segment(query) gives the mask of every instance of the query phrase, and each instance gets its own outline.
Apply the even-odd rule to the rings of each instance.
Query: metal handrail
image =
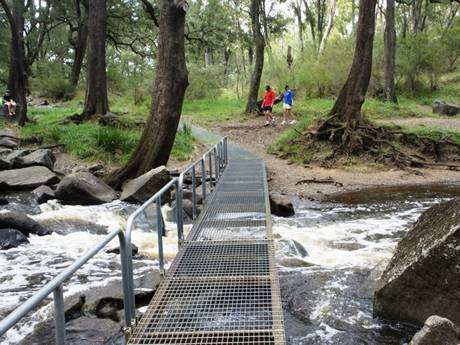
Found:
[[[223,138],[211,148],[198,160],[181,173],[179,177],[173,179],[132,214],[128,219],[125,233],[119,229],[113,231],[104,238],[101,242],[91,249],[12,312],[7,317],[0,321],[0,337],[4,334],[53,292],[56,329],[56,345],[66,345],[64,300],[63,295],[63,284],[78,270],[103,249],[118,235],[120,246],[120,255],[122,275],[125,326],[125,334],[127,338],[137,322],[136,315],[134,288],[133,263],[131,241],[135,220],[143,213],[147,219],[146,209],[152,204],[156,204],[156,216],[158,231],[158,245],[160,274],[165,275],[164,258],[162,236],[163,238],[163,219],[161,211],[162,196],[172,188],[176,189],[176,211],[179,246],[182,245],[183,239],[183,185],[186,174],[192,172],[193,213],[192,217],[196,218],[196,166],[200,164],[202,177],[203,201],[206,197],[206,182],[209,174],[209,186],[211,190],[216,184],[228,162],[227,138]],[[206,170],[206,159],[209,159],[208,172]]]
[[[53,292],[55,321],[56,325],[56,345],[65,345],[66,341],[65,322],[65,314],[63,294],[63,283],[68,280],[71,276],[110,243],[114,238],[118,236],[120,247],[120,251],[124,297],[125,300],[128,292],[126,283],[128,282],[127,269],[125,255],[126,251],[125,246],[126,242],[123,230],[117,229],[108,234],[98,245],[88,251],[56,277],[49,282],[30,298],[12,312],[0,322],[0,337],[4,334]],[[130,323],[130,315],[125,312],[125,322]]]
[[[181,246],[184,240],[183,221],[183,190],[184,178],[188,173],[192,173],[192,193],[193,213],[192,218],[196,217],[197,202],[196,197],[196,168],[199,164],[201,171],[201,179],[203,194],[203,201],[205,200],[207,191],[206,184],[209,177],[209,186],[211,190],[220,177],[228,161],[227,142],[227,138],[223,137],[219,142],[204,153],[202,157],[188,167],[177,177],[173,179],[139,208],[128,218],[125,235],[125,239],[126,243],[125,247],[126,253],[125,253],[127,272],[127,281],[126,285],[127,289],[125,297],[125,319],[130,315],[130,322],[126,323],[127,327],[124,332],[129,335],[137,323],[134,293],[133,262],[131,248],[132,233],[134,229],[134,223],[139,216],[143,214],[147,218],[145,211],[151,205],[156,204],[156,221],[157,225],[159,265],[161,275],[165,277],[163,245],[163,217],[161,211],[161,204],[163,195],[172,189],[175,189],[176,201],[176,213],[177,227],[178,245]],[[205,169],[208,164],[208,171]]]

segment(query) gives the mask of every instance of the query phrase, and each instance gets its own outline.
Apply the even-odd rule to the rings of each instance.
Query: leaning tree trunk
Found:
[[[384,40],[385,49],[384,54],[385,88],[384,86],[385,99],[392,102],[397,103],[397,100],[395,86],[395,78],[396,56],[396,49],[397,45],[396,41],[395,18],[395,0],[387,0],[386,19],[386,24]]]
[[[261,30],[261,2],[264,0],[251,0],[251,4],[250,11],[252,27],[253,38],[255,46],[255,63],[251,79],[249,91],[248,99],[246,107],[246,112],[253,112],[258,110],[257,103],[264,63],[265,42],[264,37]]]
[[[161,0],[160,19],[160,31],[155,83],[153,91],[153,97],[150,116],[138,146],[125,167],[113,174],[108,181],[112,186],[119,188],[123,182],[141,175],[158,166],[165,165],[168,161],[172,149],[180,118],[185,92],[188,85],[188,74],[186,66],[185,53],[184,31],[187,2],[175,0]]]
[[[359,15],[357,31],[357,38],[353,61],[349,75],[333,107],[331,111],[331,115],[336,116],[341,121],[352,127],[362,120],[361,110],[368,88],[370,80],[372,68],[373,46],[375,27],[375,16],[376,0],[360,0]]]
[[[84,58],[86,53],[88,37],[88,18],[87,9],[85,4],[83,4],[83,14],[81,8],[80,1],[75,1],[75,7],[77,15],[78,25],[76,29],[76,38],[70,40],[74,50],[74,56],[70,78],[70,83],[75,87],[77,86],[80,76]]]
[[[25,9],[23,0],[14,1],[12,11],[9,7],[5,0],[0,0],[1,5],[5,12],[11,31],[11,39],[10,60],[9,69],[8,88],[10,89],[12,97],[14,98],[18,105],[16,116],[20,126],[24,126],[27,121],[27,98],[26,100],[27,88],[26,60],[23,37],[24,23],[24,13]]]
[[[88,42],[87,65],[87,84],[84,109],[83,114],[83,119],[88,119],[95,115],[103,115],[107,113],[109,109],[107,91],[106,62],[106,42],[107,20],[107,7],[106,0],[89,0],[88,21],[88,29],[89,33]]]

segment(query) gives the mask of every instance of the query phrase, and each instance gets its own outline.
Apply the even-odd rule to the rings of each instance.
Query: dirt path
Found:
[[[210,130],[228,136],[232,141],[260,155],[266,162],[269,174],[271,190],[310,199],[323,200],[329,195],[338,193],[382,186],[409,185],[418,185],[442,183],[460,183],[460,172],[456,171],[429,169],[415,169],[405,170],[391,169],[384,171],[361,167],[348,170],[340,169],[327,169],[313,165],[306,167],[295,165],[289,165],[288,162],[267,153],[267,149],[286,128],[279,125],[275,127],[263,127],[263,118],[256,118],[243,123],[227,123],[215,126]],[[299,183],[300,180],[329,180],[328,184],[315,182]],[[460,121],[457,125],[460,131]]]
[[[443,129],[460,131],[460,118],[436,118],[424,117],[422,118],[399,119],[385,120],[379,121],[380,123],[389,124],[393,124],[398,126],[409,127],[422,127],[443,128]]]

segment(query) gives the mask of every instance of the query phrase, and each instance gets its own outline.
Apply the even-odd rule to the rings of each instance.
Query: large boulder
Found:
[[[87,172],[82,171],[64,177],[57,187],[55,194],[57,199],[68,205],[94,205],[108,203],[116,199],[117,197],[115,191],[101,180],[97,178],[93,175]]]
[[[59,182],[59,178],[51,171],[45,167],[37,166],[28,168],[0,171],[0,192],[4,191],[17,190],[28,190],[36,188],[42,185],[51,185],[55,184]]]
[[[18,247],[19,246],[23,244],[28,244],[29,242],[27,238],[24,234],[19,231],[15,229],[0,229],[0,250],[5,250]]]
[[[56,159],[52,151],[48,149],[40,149],[21,157],[19,157],[14,164],[16,167],[21,168],[33,166],[44,166],[51,170],[53,170]]]
[[[456,345],[460,344],[460,330],[449,320],[435,315],[428,318],[425,323],[423,328],[417,333],[415,335],[409,345]]]
[[[16,149],[18,147],[18,143],[14,140],[10,138],[5,137],[1,138],[0,136],[0,147],[12,149]]]
[[[46,203],[47,201],[55,199],[55,192],[49,187],[44,185],[39,187],[32,191],[32,193],[35,197],[37,201],[39,204]]]
[[[433,111],[433,113],[436,113],[449,116],[454,116],[458,114],[460,114],[460,106],[443,101],[439,100],[435,100],[432,105]]]
[[[15,131],[8,129],[1,129],[0,132],[0,138],[7,138],[12,139],[15,141],[20,141],[20,137]]]
[[[19,231],[23,234],[28,237],[31,233],[39,236],[44,236],[50,234],[50,231],[34,220],[26,215],[21,213],[15,212],[9,211],[11,212],[0,213],[0,228],[7,229],[14,229]]]
[[[123,187],[123,191],[120,199],[123,201],[132,202],[138,202],[142,203],[146,201],[159,191],[160,189],[170,181],[170,176],[168,171],[165,166],[161,166],[148,172],[145,174],[135,179],[128,181]]]
[[[270,194],[270,205],[272,214],[281,217],[289,217],[295,215],[294,207],[290,200],[288,196],[284,194],[273,192],[271,193]]]
[[[387,319],[407,322],[420,325],[431,315],[437,315],[447,318],[460,325],[460,199],[455,199],[450,201],[434,206],[423,214],[412,229],[405,235],[398,245],[395,253],[382,275],[375,293],[374,304],[374,314]]]

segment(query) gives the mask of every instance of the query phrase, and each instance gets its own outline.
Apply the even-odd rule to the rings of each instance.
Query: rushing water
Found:
[[[458,188],[440,190],[382,190],[344,196],[327,203],[313,203],[297,200],[295,218],[274,218],[274,230],[280,239],[296,240],[308,251],[308,257],[297,256],[297,265],[287,264],[283,260],[284,252],[277,253],[285,314],[288,344],[403,344],[414,331],[410,326],[384,323],[372,317],[372,290],[375,280],[374,267],[382,267],[391,257],[397,242],[416,220],[424,210],[458,192]],[[64,206],[54,201],[39,206],[26,194],[6,196],[11,202],[1,210],[14,210],[27,213],[54,232],[46,237],[31,236],[29,245],[0,252],[0,318],[4,317],[20,303],[29,297],[48,281],[103,238],[110,231],[118,227],[124,227],[128,216],[136,207],[119,201],[99,206]],[[119,256],[102,252],[81,269],[65,286],[65,295],[69,296],[96,286],[105,285],[120,280]],[[142,255],[135,263],[136,276],[145,274],[157,266],[156,257],[156,235],[149,231],[148,226],[138,224],[133,240],[139,247]],[[49,308],[42,307],[39,311],[25,319],[20,326],[8,332],[6,337],[0,340],[1,345],[20,344],[20,340],[33,329],[33,325],[49,315]],[[174,234],[174,224],[167,222],[168,236],[165,240],[166,259],[171,260],[177,251],[177,240]],[[109,247],[119,246],[115,240]],[[166,206],[163,211],[167,215],[169,211]]]

